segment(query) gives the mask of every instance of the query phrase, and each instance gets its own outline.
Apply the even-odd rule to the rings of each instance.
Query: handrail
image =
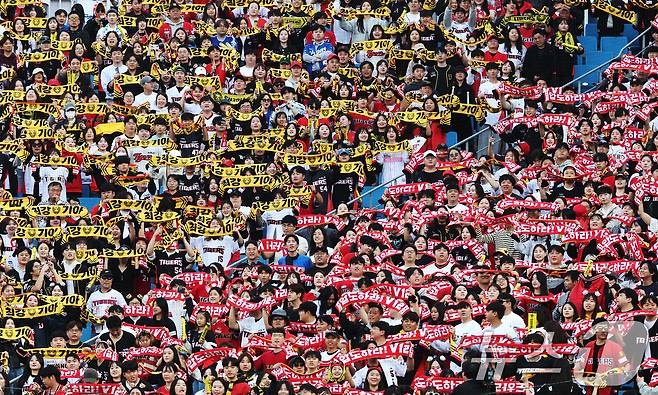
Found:
[[[616,56],[602,63],[595,68],[572,80],[570,84],[564,85],[563,87],[570,85],[595,72],[603,67],[608,65],[616,59],[621,57],[624,51],[630,47],[634,43],[639,39],[644,36],[650,31],[652,30],[652,27],[649,27],[641,33],[636,36],[636,37],[621,48]]]
[[[636,37],[620,49],[617,55],[598,66],[594,69],[572,80],[568,83],[561,86],[563,88],[571,85],[588,75],[592,74],[595,71],[610,63],[615,59],[621,57],[623,51],[629,48],[631,44],[632,44],[645,35],[653,28],[650,27],[641,33]],[[460,146],[478,137],[483,133],[491,129],[491,126],[487,125],[486,126],[474,134],[462,140],[457,142],[448,148]],[[503,121],[508,119],[512,116],[510,114],[499,121]],[[479,153],[485,147],[481,147],[477,152]],[[645,48],[643,51],[647,49]]]
[[[614,59],[619,58],[621,58],[622,54],[622,52],[630,47],[630,45],[642,37],[644,37],[648,32],[652,30],[652,28],[648,28],[632,40],[626,45],[620,49],[619,53],[617,55]],[[646,46],[640,50],[637,54],[636,56],[645,53],[649,47],[647,46]],[[584,93],[588,93],[596,89],[597,85],[594,85],[586,91]],[[606,64],[611,63],[612,59],[605,63],[603,64]],[[599,69],[601,66],[600,64]]]

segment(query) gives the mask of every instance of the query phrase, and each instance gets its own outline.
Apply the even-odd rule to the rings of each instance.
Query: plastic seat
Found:
[[[585,27],[585,35],[587,36],[591,36],[596,37],[598,33],[597,31],[597,27],[596,23],[588,23]]]
[[[629,24],[625,24],[624,27],[623,36],[627,38],[629,42],[638,36],[638,32],[634,27],[633,25]]]
[[[446,135],[446,144],[448,147],[452,147],[454,145],[458,142],[458,136],[456,132],[448,132]]]
[[[597,37],[587,36],[578,36],[577,38],[583,47],[586,53],[597,51]]]
[[[599,82],[601,79],[602,68],[600,71],[594,72],[577,81],[580,83],[587,83],[591,85]],[[587,65],[575,65],[575,78],[577,78],[584,75],[588,72],[595,68],[598,65],[585,64]]]
[[[80,198],[80,205],[86,207],[89,211],[99,203],[100,199],[98,198]]]
[[[596,52],[588,53],[585,57],[586,61],[585,64],[594,67],[599,65],[610,60],[615,57],[617,53],[609,52],[598,51]]]
[[[624,36],[618,37],[601,37],[600,43],[602,51],[609,51],[613,52],[618,53],[621,48],[628,44],[628,38]]]

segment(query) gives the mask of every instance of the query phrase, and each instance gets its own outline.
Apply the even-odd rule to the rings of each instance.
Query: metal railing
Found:
[[[595,68],[585,73],[574,79],[571,83],[566,85],[571,85],[607,66],[611,63],[616,59],[621,57],[627,49],[628,49],[636,42],[647,35],[652,29],[652,27],[650,27],[645,30],[637,35],[634,39],[630,41],[619,50],[616,56],[602,63]],[[596,85],[589,89],[586,93],[591,91],[596,88]],[[646,47],[639,53],[644,53],[648,47]]]
[[[561,86],[561,88],[572,86],[579,81],[606,66],[616,59],[622,56],[623,53],[633,44],[643,37],[644,37],[653,29],[650,27],[641,33],[621,48],[616,56],[602,63],[595,68],[575,78],[568,83]],[[484,133],[491,130],[492,126],[486,125],[486,126],[474,134],[462,140],[457,142],[450,147],[449,148],[457,147],[477,138]],[[477,147],[476,156],[480,154],[480,152],[487,149],[487,147]],[[499,121],[500,122],[508,119],[512,116],[510,114]],[[640,53],[643,53],[648,48],[644,48]],[[597,84],[590,89],[596,89]]]

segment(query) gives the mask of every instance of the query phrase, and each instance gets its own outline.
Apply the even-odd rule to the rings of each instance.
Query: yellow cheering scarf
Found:
[[[7,104],[12,103],[15,101],[20,101],[24,100],[25,95],[25,91],[9,90],[2,90],[4,91],[0,91],[0,105],[4,105]],[[12,70],[14,69],[9,69]]]
[[[0,314],[3,318],[26,319],[48,316],[56,314],[61,314],[63,311],[64,305],[60,303],[47,303],[49,304],[26,308],[16,308],[9,306],[2,306]]]
[[[124,133],[125,124],[122,122],[113,122],[111,123],[104,123],[96,125],[94,129],[95,129],[97,135],[106,135],[118,133]],[[129,139],[124,142],[130,141]]]
[[[604,0],[592,0],[592,6],[604,12],[626,21],[631,23],[635,25],[637,22],[637,13],[633,11],[624,10],[617,8],[613,6],[609,3]]]
[[[327,152],[315,155],[309,155],[301,154],[303,155],[286,154],[284,155],[283,162],[289,165],[314,166],[327,165],[335,162],[333,152]]]
[[[98,278],[98,273],[92,272],[85,272],[83,273],[58,273],[60,277],[63,281],[83,281],[94,280]],[[98,262],[98,257],[93,257],[96,259],[88,259],[85,261],[92,262]],[[71,296],[80,296],[78,295],[68,295]],[[84,305],[84,298],[83,303]]]
[[[283,142],[281,141],[277,142],[261,141],[257,139],[252,139],[248,140],[244,140],[240,141],[236,140],[230,140],[228,143],[228,151],[254,150],[258,150],[274,152],[278,152],[282,151]]]
[[[21,118],[17,116],[12,119],[13,124],[17,127],[22,128],[49,128],[50,126],[47,120],[43,119],[36,120],[30,119]]]
[[[106,115],[109,113],[109,107],[104,103],[78,103],[75,105],[76,113],[79,114]]]
[[[578,51],[579,47],[575,43],[573,35],[569,32],[563,33],[559,31],[555,33],[554,42],[557,46],[561,46],[566,53],[574,53]]]
[[[243,94],[239,95],[233,94],[223,93],[220,91],[216,91],[211,94],[214,101],[220,102],[224,100],[228,101],[232,105],[236,105],[244,100],[254,100],[256,95],[248,94]]]
[[[475,37],[468,40],[463,40],[456,36],[453,32],[446,29],[443,25],[439,25],[443,33],[447,40],[455,42],[462,45],[478,45],[483,43],[487,41],[489,37],[494,31],[491,23],[487,23],[481,30],[479,34]]]
[[[193,20],[192,23],[193,24],[196,31],[201,33],[202,35],[209,36],[213,36],[217,33],[216,32],[215,28],[211,25],[201,20]]]
[[[222,221],[217,228],[211,228],[205,224],[197,221],[188,221],[185,225],[185,231],[191,236],[218,237],[222,237],[230,235],[233,233],[233,226],[230,222],[226,221]]]
[[[37,238],[42,239],[60,239],[63,230],[59,227],[29,228],[31,227],[18,227],[12,239],[24,238],[28,238],[32,239]]]
[[[374,142],[373,153],[386,152],[397,152],[404,151],[411,152],[412,148],[408,140],[399,143],[389,144],[377,141]]]
[[[47,114],[57,119],[60,114],[60,110],[57,106],[53,104],[39,103],[18,102],[14,104],[14,109],[16,113],[34,112],[39,112]]]
[[[313,193],[313,191],[310,185],[306,185],[301,187],[291,186],[287,186],[287,194],[289,198],[296,198],[300,200],[303,205],[308,206],[311,200]]]
[[[301,54],[297,53],[288,55],[283,55],[275,53],[268,49],[264,49],[262,53],[263,60],[266,61],[270,60],[274,62],[280,62],[288,58],[290,61],[301,61]]]
[[[98,66],[95,62],[89,61],[83,61],[80,68],[80,72],[84,74],[98,74],[99,68],[98,70]]]
[[[228,107],[226,112],[226,116],[237,120],[241,122],[249,121],[252,117],[257,116],[261,116],[263,111],[259,109],[251,113],[242,113],[230,107]]]
[[[41,96],[62,96],[67,93],[77,94],[81,93],[79,85],[71,84],[56,86],[52,86],[44,84],[40,84],[36,86],[36,92]]]
[[[641,0],[630,0],[630,2],[633,6],[641,8],[646,10],[658,8],[658,4],[655,4],[649,5],[645,2]]]
[[[15,40],[20,41],[33,41],[38,42],[39,40],[43,35],[43,33],[38,31],[34,32],[30,32],[29,34],[19,34],[13,31],[9,31],[9,36]]]
[[[295,29],[301,29],[308,25],[311,22],[312,18],[310,17],[283,17],[281,22],[285,25],[291,25]]]
[[[100,317],[97,317],[87,309],[83,307],[80,317],[81,321],[86,322],[91,322],[91,323],[99,325],[104,324],[104,319]]]
[[[261,213],[267,211],[279,211],[288,208],[293,208],[297,206],[299,202],[299,199],[294,197],[290,197],[285,199],[276,199],[270,202],[253,202],[251,208],[249,218],[256,219],[257,213]]]
[[[347,174],[348,173],[355,173],[361,177],[365,177],[365,170],[362,162],[338,162],[337,165],[339,168],[341,173]]]
[[[215,213],[215,209],[213,207],[199,206],[192,205],[185,207],[185,215],[192,217],[214,217]]]
[[[52,157],[48,155],[39,155],[34,158],[33,163],[39,165],[47,166],[66,167],[78,167],[79,165],[75,157],[70,156],[64,157]]]
[[[361,51],[381,50],[388,51],[392,47],[393,43],[388,39],[382,39],[378,40],[370,40],[353,43],[350,49],[350,55],[353,56]]]
[[[171,121],[171,118],[169,114],[148,114],[146,115],[136,115],[138,125],[153,125],[154,122],[159,118],[163,119],[169,122]]]
[[[51,51],[43,52],[25,53],[19,55],[19,61],[21,64],[30,63],[39,63],[53,60],[57,60],[61,61],[64,60],[64,55],[60,51],[54,50],[49,50]]]
[[[33,338],[33,330],[29,327],[20,327],[16,328],[0,328],[0,339],[10,341],[14,341],[22,339],[29,341]]]
[[[14,154],[24,162],[30,154],[24,147],[23,145],[15,143],[9,142],[0,142],[0,152],[10,152]]]
[[[219,193],[223,194],[226,189],[230,189],[250,187],[257,187],[264,188],[267,190],[272,190],[276,187],[277,183],[276,179],[268,175],[252,175],[254,176],[234,177],[228,177],[221,179],[219,187]]]
[[[16,70],[12,68],[13,69],[6,69],[1,72],[0,73],[0,81],[7,81],[11,80],[15,77],[16,73]]]
[[[0,200],[0,209],[4,211],[8,211],[21,210],[27,209],[33,205],[35,200],[34,197],[28,196],[28,197],[5,199]]]
[[[63,240],[67,241],[71,238],[85,237],[89,237],[106,238],[109,242],[113,239],[108,227],[102,226],[67,226],[63,235]]]
[[[24,23],[26,28],[31,29],[44,29],[47,27],[47,23],[48,19],[44,18],[21,17],[20,17],[14,19],[17,20],[21,19]]]
[[[65,206],[59,205],[36,205],[38,206],[33,206],[27,209],[27,214],[32,217],[85,217],[89,214],[85,206],[73,206],[69,205]]]
[[[110,111],[116,115],[123,116],[136,115],[138,111],[138,109],[139,108],[130,106],[131,107],[121,105],[114,103],[110,106]]]
[[[165,212],[140,212],[137,216],[138,219],[143,222],[157,223],[158,222],[166,222],[171,221],[178,218],[180,214],[170,211]]]
[[[130,258],[146,256],[144,251],[122,250],[104,249],[100,255],[101,258],[117,259]]]
[[[340,110],[347,110],[352,111],[356,109],[356,103],[352,100],[330,100],[329,103],[332,108],[336,108]]]
[[[85,348],[34,348],[24,350],[27,354],[31,355],[38,354],[44,358],[55,359],[65,359],[69,355],[73,353],[77,354],[81,354],[85,352]]]
[[[343,10],[343,16],[345,20],[352,20],[357,18],[360,16],[372,16],[376,18],[383,19],[391,15],[391,10],[387,7],[381,7],[374,10],[367,11],[354,9],[347,9]]]
[[[185,208],[189,203],[188,199],[185,197],[170,197],[169,199],[173,201],[175,203],[174,208],[176,210],[181,210]],[[160,207],[159,206],[161,202],[164,198],[159,196],[155,196],[154,198],[153,196],[153,202],[156,207]]]
[[[153,140],[124,140],[120,145],[128,149],[130,148],[139,147],[145,148],[146,147],[161,147],[165,148],[169,150],[175,150],[177,147],[177,145],[167,137]]]
[[[21,139],[30,140],[50,140],[57,139],[60,137],[57,131],[52,129],[27,129],[22,132],[20,136]]]
[[[199,165],[203,163],[207,160],[207,156],[204,152],[204,154],[200,154],[193,157],[185,158],[174,156],[167,154],[161,157],[154,156],[150,159],[149,163],[154,167],[165,166],[178,167],[195,166]]]
[[[223,2],[224,6],[232,9],[235,8],[248,7],[251,0],[227,0]],[[265,7],[269,8],[275,5],[279,6],[276,1],[272,0],[264,0],[257,2],[261,7]]]
[[[544,24],[548,22],[549,16],[545,14],[530,14],[528,15],[522,15],[506,16],[501,20],[500,24],[504,26],[510,24]]]
[[[66,307],[80,307],[84,305],[86,301],[85,296],[74,294],[69,295],[60,296],[42,295],[38,295],[39,299],[44,301],[48,303],[59,303]]]
[[[137,27],[137,18],[123,15],[118,18],[118,24],[124,28],[128,28]],[[162,24],[162,19],[158,17],[150,17],[145,19],[147,29],[159,29]]]
[[[150,201],[146,200],[119,199],[118,199],[108,199],[103,202],[103,206],[109,211],[124,210],[141,211],[145,211],[149,212],[153,211],[153,205]]]
[[[98,251],[94,249],[89,249],[91,250],[82,250],[76,251],[76,259],[80,261],[86,261],[91,263],[98,262]]]
[[[221,163],[211,163],[209,167],[209,171],[213,174],[222,177],[238,177],[242,175],[245,171],[249,171],[253,174],[264,174],[267,167],[265,163],[246,165],[237,165],[233,167],[226,167]]]

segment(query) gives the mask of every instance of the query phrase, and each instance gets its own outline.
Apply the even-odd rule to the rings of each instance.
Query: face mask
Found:
[[[66,118],[69,119],[73,119],[75,116],[75,111],[73,110],[67,110],[65,113]]]

